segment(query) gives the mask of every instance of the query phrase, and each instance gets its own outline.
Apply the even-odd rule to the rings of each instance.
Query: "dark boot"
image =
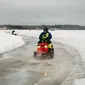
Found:
[[[51,50],[51,48],[49,48],[49,53]]]

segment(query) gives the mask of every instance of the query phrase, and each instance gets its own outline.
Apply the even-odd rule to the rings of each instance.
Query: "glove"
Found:
[[[42,37],[42,39],[46,39],[47,38],[44,34]]]

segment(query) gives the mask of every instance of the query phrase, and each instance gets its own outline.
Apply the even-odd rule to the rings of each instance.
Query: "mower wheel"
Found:
[[[35,59],[37,54],[35,51],[34,54]]]

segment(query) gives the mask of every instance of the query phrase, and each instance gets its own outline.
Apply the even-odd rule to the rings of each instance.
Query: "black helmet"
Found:
[[[44,31],[48,32],[48,28],[46,27],[44,27],[43,30]]]

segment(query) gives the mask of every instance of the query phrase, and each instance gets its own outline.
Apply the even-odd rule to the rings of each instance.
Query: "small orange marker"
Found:
[[[46,72],[41,72],[41,75],[46,76],[49,74]]]

